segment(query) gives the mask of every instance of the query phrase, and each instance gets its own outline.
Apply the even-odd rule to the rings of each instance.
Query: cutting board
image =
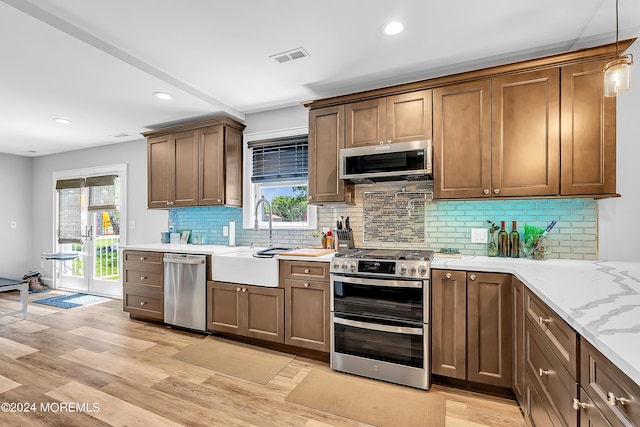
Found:
[[[302,248],[296,249],[282,254],[280,255],[287,256],[300,256],[315,257],[325,255],[336,251],[333,249],[311,248]]]

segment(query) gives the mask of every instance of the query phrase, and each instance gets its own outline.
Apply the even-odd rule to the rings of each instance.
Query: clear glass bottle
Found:
[[[512,221],[512,230],[509,235],[509,246],[510,252],[509,256],[512,258],[519,258],[519,234],[516,225],[516,221]]]
[[[508,234],[505,229],[505,222],[501,220],[501,226],[500,230],[498,234],[498,257],[507,257],[509,253],[509,239]]]

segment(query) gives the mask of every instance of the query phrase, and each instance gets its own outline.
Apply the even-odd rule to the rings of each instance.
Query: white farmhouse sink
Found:
[[[258,248],[238,247],[237,251],[215,254],[212,257],[212,277],[214,281],[234,283],[270,287],[278,287],[278,260],[276,257],[268,258],[259,258],[252,256],[257,252],[265,248]]]

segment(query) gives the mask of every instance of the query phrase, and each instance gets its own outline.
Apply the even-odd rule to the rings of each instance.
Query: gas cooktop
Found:
[[[355,248],[343,252],[339,252],[334,255],[335,258],[364,259],[391,260],[429,261],[433,259],[434,255],[434,251],[429,250],[409,249],[383,249]]]

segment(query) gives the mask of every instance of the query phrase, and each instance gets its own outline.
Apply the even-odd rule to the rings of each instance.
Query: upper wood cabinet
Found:
[[[410,141],[432,139],[432,109],[431,90],[423,90],[346,104],[346,148]]]
[[[312,204],[337,203],[350,203],[352,199],[351,187],[346,185],[344,181],[339,178],[339,169],[338,162],[339,150],[344,147],[344,118],[345,106],[341,105],[313,110],[309,113],[308,153],[309,159],[308,202]]]
[[[560,194],[565,195],[614,195],[616,191],[616,97],[604,97],[604,84],[602,74],[604,62],[595,61],[586,63],[565,66],[561,68],[561,136],[561,179]]]
[[[200,122],[192,123],[143,134],[148,140],[148,208],[158,208],[217,205],[242,206],[242,132],[244,126],[228,118],[218,118]]]

